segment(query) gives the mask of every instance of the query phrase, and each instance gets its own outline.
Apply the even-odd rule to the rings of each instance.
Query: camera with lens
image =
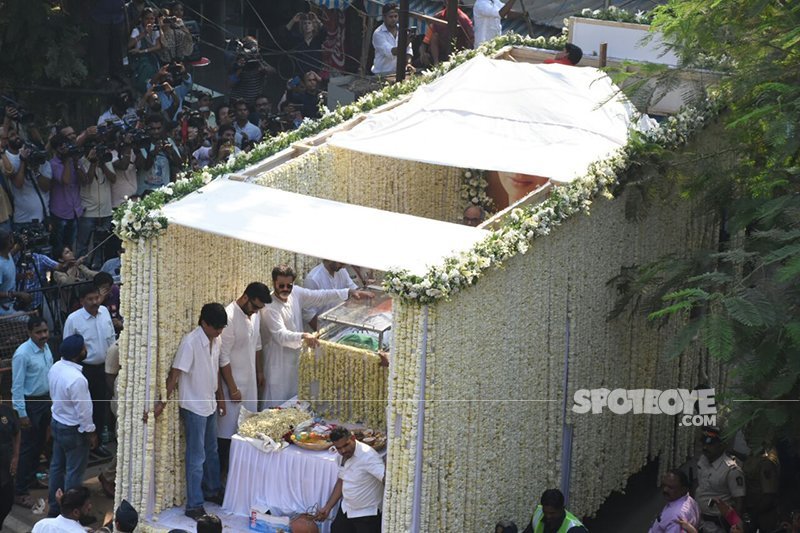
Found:
[[[176,86],[184,81],[184,71],[183,66],[177,63],[173,62],[168,66],[167,70],[169,74],[172,85]]]
[[[132,137],[132,141],[135,146],[140,147],[145,147],[150,145],[152,141],[151,137],[146,130],[139,128],[135,128],[130,130]]]
[[[105,122],[107,123],[97,126],[97,136],[104,137],[112,133],[116,133],[120,129],[119,125],[112,122]]]
[[[83,150],[78,146],[72,143],[66,143],[66,157],[78,158],[83,155]]]
[[[84,145],[85,155],[89,156],[88,155],[93,148],[98,162],[104,163],[108,163],[112,161],[113,155],[107,145],[102,143],[88,143]]]
[[[25,224],[15,231],[15,235],[18,241],[22,246],[22,254],[34,252],[46,254],[50,252],[50,236],[49,232],[44,224],[35,219],[29,224]]]
[[[25,160],[28,165],[37,167],[41,165],[46,162],[49,158],[48,152],[36,144],[30,142],[26,142],[25,145],[29,152],[29,154]]]
[[[33,121],[35,117],[33,113],[30,112],[10,97],[4,96],[0,96],[5,103],[0,108],[0,121],[5,119],[6,109],[7,105],[10,109],[10,116],[12,120],[21,123],[28,123]]]

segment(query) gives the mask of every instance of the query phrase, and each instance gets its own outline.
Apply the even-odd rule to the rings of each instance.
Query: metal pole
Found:
[[[446,17],[448,28],[448,33],[451,44],[456,41],[458,28],[458,0],[447,0],[447,10]],[[439,58],[443,61],[447,60],[449,58]],[[454,51],[451,46],[451,52]]]
[[[397,52],[396,82],[402,81],[405,77],[407,61],[406,52],[408,44],[409,10],[409,0],[400,0],[399,7],[398,37]]]
[[[600,44],[599,61],[599,68],[605,68],[607,65],[607,48],[608,46],[606,42]]]

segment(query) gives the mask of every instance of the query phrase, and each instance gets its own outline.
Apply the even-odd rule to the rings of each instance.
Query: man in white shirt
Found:
[[[61,359],[52,366],[48,374],[49,390],[52,401],[52,409],[51,433],[53,440],[53,449],[49,477],[49,517],[55,517],[61,509],[55,495],[59,489],[67,491],[81,486],[88,461],[89,450],[97,445],[96,427],[92,419],[92,405],[87,381],[82,372],[80,363],[87,357],[87,351],[83,337],[78,334],[68,335],[66,333],[58,351]]]
[[[83,212],[78,221],[77,236],[77,249],[79,257],[86,257],[90,249],[90,242],[97,246],[111,231],[111,217],[112,213],[111,184],[116,181],[116,173],[113,165],[116,161],[116,153],[106,148],[101,153],[96,146],[90,150],[87,156],[79,161],[86,177],[80,187],[80,195]],[[105,260],[101,253],[93,252],[90,267],[97,270]]]
[[[250,142],[259,142],[262,138],[262,132],[257,126],[249,121],[250,112],[249,107],[246,101],[242,99],[234,102],[235,118],[234,124],[235,132],[235,143],[238,148],[242,148],[242,142],[245,136]]]
[[[90,516],[92,507],[89,488],[82,486],[68,489],[60,496],[60,504],[61,512],[56,516],[38,521],[32,529],[32,533],[85,533],[86,529],[81,524],[81,519]]]
[[[473,7],[474,29],[474,47],[476,48],[484,42],[492,39],[502,34],[501,19],[506,17],[510,11],[516,0],[510,0],[505,4],[500,0],[476,0]]]
[[[325,520],[341,498],[341,505],[331,527],[331,533],[381,533],[381,514],[385,472],[385,465],[376,451],[368,445],[356,440],[349,430],[340,426],[331,431],[330,439],[341,457],[338,480],[326,505],[319,510],[314,520]]]
[[[108,350],[116,341],[113,323],[108,309],[101,305],[101,296],[98,288],[92,283],[81,286],[79,290],[80,301],[82,308],[75,311],[69,315],[64,325],[63,333],[64,337],[79,333],[86,342],[87,357],[82,362],[83,374],[88,381],[92,404],[94,424],[101,433],[106,423],[108,404],[110,397],[105,377],[105,361]],[[112,453],[102,446],[93,452],[100,457],[110,457]]]
[[[8,135],[8,147],[0,156],[0,166],[13,196],[13,222],[15,230],[36,220],[44,222],[49,213],[49,193],[51,185],[52,171],[49,161],[45,161],[40,164],[32,164],[31,157],[31,150],[24,146],[23,142],[16,130],[10,129]]]
[[[218,377],[223,368],[220,358],[221,334],[227,325],[228,317],[224,307],[218,303],[204,304],[201,310],[198,326],[182,339],[167,379],[167,401],[179,384],[180,415],[183,420],[186,440],[185,461],[187,499],[185,515],[195,520],[206,514],[203,503],[209,501],[221,505],[223,500],[221,484],[217,437],[217,411],[225,415],[225,403],[222,395]],[[154,413],[158,417],[166,405],[163,400],[156,405]],[[230,372],[229,362],[225,367]]]
[[[352,279],[349,274],[344,263],[324,259],[321,263],[312,269],[306,276],[304,280],[304,287],[308,289],[315,290],[348,289],[356,289],[357,285]],[[318,316],[335,306],[335,303],[322,306],[309,308],[303,311],[304,322],[308,323],[313,330],[317,330],[318,326],[317,322]]]
[[[233,391],[226,383],[221,386],[226,403],[226,413],[218,418],[218,431],[221,470],[227,469],[230,446],[230,439],[238,430],[238,419],[241,406],[254,413],[258,408],[259,388],[263,388],[264,384],[262,345],[260,334],[260,318],[259,311],[272,301],[267,286],[259,282],[251,282],[241,296],[226,307],[227,325],[221,336],[220,366],[224,366],[229,363],[234,384]]]
[[[375,51],[374,58],[374,62],[371,70],[373,74],[380,75],[387,75],[396,73],[397,62],[398,32],[399,9],[396,3],[390,2],[383,5],[382,9],[383,19],[383,23],[374,32],[372,38],[372,43]],[[414,52],[409,38],[408,46],[406,51],[407,61],[410,62]]]
[[[347,300],[350,295],[357,299],[374,297],[372,293],[353,289],[321,290],[309,290],[302,287],[294,287],[295,274],[293,269],[285,264],[272,269],[273,291],[273,301],[261,310],[262,338],[270,337],[266,348],[264,373],[266,380],[266,385],[262,398],[262,409],[278,406],[297,395],[298,385],[299,351],[304,341],[312,348],[318,344],[317,336],[303,331],[303,310],[313,307]]]

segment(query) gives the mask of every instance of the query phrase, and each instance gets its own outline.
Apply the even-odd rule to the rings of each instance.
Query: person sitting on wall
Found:
[[[588,533],[588,531],[577,517],[565,509],[565,501],[563,493],[557,489],[549,489],[544,491],[540,499],[540,505],[537,506],[530,522],[523,533]]]
[[[554,58],[545,60],[544,64],[561,64],[571,66],[577,65],[583,57],[583,53],[581,48],[571,43],[567,43],[563,50],[559,51]]]

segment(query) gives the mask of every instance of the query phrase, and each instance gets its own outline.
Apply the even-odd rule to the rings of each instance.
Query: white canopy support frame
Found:
[[[417,274],[424,274],[429,266],[441,264],[444,258],[470,248],[490,234],[486,230],[312,197],[238,181],[219,179],[182,199],[164,207],[163,212],[169,222],[219,235],[243,240],[274,248],[378,270],[405,269]]]
[[[640,117],[637,111],[606,74],[594,68],[522,63],[478,56],[458,67],[434,82],[417,90],[408,102],[386,112],[372,115],[350,130],[335,134],[328,141],[331,145],[360,152],[453,167],[503,171],[547,177],[564,184],[584,174],[589,164],[605,157],[627,143],[630,129],[648,130],[654,122],[646,116]]]

